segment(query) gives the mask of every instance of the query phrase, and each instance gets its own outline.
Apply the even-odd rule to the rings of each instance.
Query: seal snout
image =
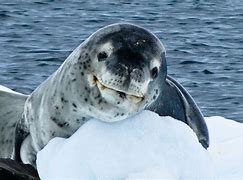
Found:
[[[106,67],[107,65],[107,70],[114,74],[114,75],[118,75],[122,77],[126,77],[126,79],[124,83],[124,86],[128,86],[128,85],[132,80],[138,82],[144,82],[145,80],[145,73],[143,70],[143,69],[145,66],[144,61],[145,63],[145,60],[141,53],[133,50],[129,48],[120,48],[122,49],[118,49],[114,54],[112,58],[111,56],[111,60],[107,62]]]
[[[102,80],[95,75],[93,74],[92,74],[88,76],[88,81],[91,87],[93,87],[97,86],[101,94],[103,93],[104,94],[110,93],[111,94],[117,94],[118,97],[123,100],[129,100],[130,102],[137,103],[141,102],[144,98],[144,95],[135,93],[131,93],[131,92],[120,89],[119,87],[110,85],[103,82],[103,80]],[[107,82],[106,80],[105,82]]]
[[[149,70],[146,69],[146,66],[142,66],[141,63],[135,64],[130,63],[130,64],[127,63],[123,61],[115,62],[115,63],[111,61],[107,63],[106,68],[106,72],[101,75],[100,80],[106,85],[111,88],[121,92],[139,97],[143,97],[146,93],[149,79]]]

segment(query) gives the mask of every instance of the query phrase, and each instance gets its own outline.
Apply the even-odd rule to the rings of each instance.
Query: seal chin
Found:
[[[113,97],[113,95],[115,95],[122,99],[127,100],[132,103],[137,104],[143,101],[144,100],[144,96],[135,94],[129,94],[125,92],[114,87],[109,87],[102,82],[96,75],[92,74],[91,73],[88,77],[88,81],[91,87],[93,87],[97,86],[101,94],[105,94],[106,98],[110,98],[106,96],[108,94],[112,95],[109,97]]]

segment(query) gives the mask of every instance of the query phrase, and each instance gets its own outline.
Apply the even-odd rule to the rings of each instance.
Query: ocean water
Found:
[[[123,22],[135,23],[148,29],[158,36],[167,49],[167,55],[168,73],[184,85],[194,98],[205,116],[217,115],[243,122],[243,0],[216,0],[212,1],[202,0],[187,0],[183,1],[175,0],[154,1],[144,0],[137,1],[129,0],[118,0],[113,2],[109,0],[80,1],[76,0],[14,0],[8,1],[0,0],[0,84],[11,88],[17,91],[28,94],[34,90],[37,86],[59,67],[72,50],[91,34],[99,28],[112,23]]]

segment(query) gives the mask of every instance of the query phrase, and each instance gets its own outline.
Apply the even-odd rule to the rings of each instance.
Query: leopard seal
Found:
[[[201,112],[192,98],[182,85],[167,74],[166,55],[164,46],[158,38],[149,31],[139,26],[131,24],[122,23],[120,24],[113,24],[100,29],[90,36],[73,51],[58,69],[29,95],[20,94],[6,89],[0,90],[0,103],[1,107],[0,114],[0,157],[11,157],[16,160],[31,164],[35,166],[36,155],[49,141],[55,137],[69,137],[81,126],[91,118],[95,118],[105,122],[113,122],[125,119],[145,109],[153,111],[162,116],[171,116],[189,125],[196,134],[200,142],[205,149],[209,146],[209,137],[206,123]]]

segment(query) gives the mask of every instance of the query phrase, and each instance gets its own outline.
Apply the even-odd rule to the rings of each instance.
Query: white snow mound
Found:
[[[213,168],[211,160],[206,150],[200,145],[194,132],[185,124],[170,117],[161,117],[154,113],[149,111],[145,111],[124,121],[113,123],[105,123],[94,119],[88,122],[84,125],[72,136],[68,139],[56,138],[51,141],[42,151],[38,153],[37,160],[37,166],[41,179],[99,179],[114,179],[158,178],[169,178],[171,179],[211,177]]]
[[[199,142],[195,134],[186,124],[174,119],[170,117],[161,117],[154,113],[149,111],[144,111],[135,116],[120,122],[112,123],[105,123],[95,119],[89,121],[81,127],[74,135],[67,139],[59,138],[54,139],[41,151],[37,154],[37,168],[41,179],[45,180],[52,179],[195,179],[242,178],[243,174],[241,162],[243,162],[243,125],[239,123],[224,119],[220,117],[215,117],[207,118],[207,122],[211,138],[211,144],[208,151],[203,148]]]

